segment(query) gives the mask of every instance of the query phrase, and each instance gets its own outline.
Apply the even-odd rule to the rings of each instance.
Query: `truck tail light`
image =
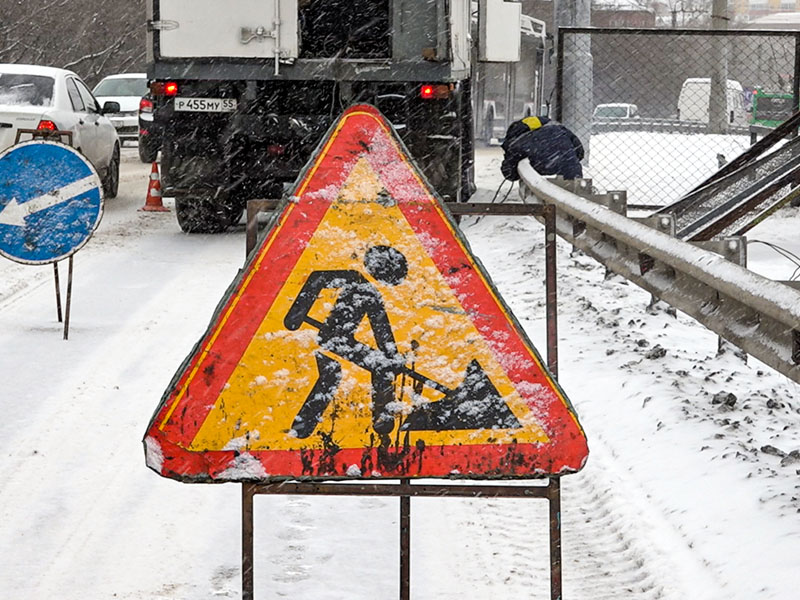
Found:
[[[451,91],[451,86],[446,84],[423,84],[420,89],[420,97],[423,99],[446,99],[450,97]]]
[[[39,123],[36,130],[43,131],[54,131],[59,130],[55,123],[51,120],[46,120],[42,119]]]
[[[155,96],[177,96],[179,87],[177,83],[173,81],[168,81],[166,82],[151,82],[150,87],[151,93]]]
[[[149,99],[144,97],[140,99],[139,107],[139,111],[145,113],[152,113],[154,107],[153,102]]]

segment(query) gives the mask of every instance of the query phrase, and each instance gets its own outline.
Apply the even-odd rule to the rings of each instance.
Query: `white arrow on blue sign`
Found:
[[[57,261],[72,255],[86,243],[96,229],[102,217],[103,205],[100,179],[92,165],[79,153],[71,147],[52,142],[32,141],[11,147],[0,155],[0,254],[18,262],[32,264],[43,264]]]

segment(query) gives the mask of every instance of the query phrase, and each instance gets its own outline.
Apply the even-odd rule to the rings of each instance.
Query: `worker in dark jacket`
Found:
[[[584,156],[584,150],[580,141],[574,133],[564,126],[545,117],[531,116],[510,124],[503,143],[504,159],[501,168],[502,173],[505,178],[513,181],[519,179],[517,164],[526,157],[534,169],[541,175],[560,175],[567,179],[582,178],[582,168],[580,162]]]

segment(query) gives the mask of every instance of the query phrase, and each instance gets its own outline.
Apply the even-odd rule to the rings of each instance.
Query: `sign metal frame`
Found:
[[[400,479],[398,483],[345,483],[314,481],[259,483],[243,483],[241,501],[242,535],[241,541],[242,563],[242,600],[254,600],[254,497],[258,495],[313,495],[398,497],[400,501],[399,537],[399,600],[410,600],[411,580],[411,497],[468,498],[540,498],[548,501],[549,525],[550,600],[560,600],[562,596],[561,509],[560,476],[553,476],[542,480],[547,484],[515,485],[467,485],[455,483],[418,484],[408,479]],[[545,279],[547,343],[547,366],[555,380],[558,376],[556,224],[556,211],[553,205],[527,204],[446,203],[452,214],[460,215],[533,216],[545,221]],[[255,248],[258,230],[258,216],[260,212],[276,209],[277,200],[250,200],[247,207],[246,256]]]

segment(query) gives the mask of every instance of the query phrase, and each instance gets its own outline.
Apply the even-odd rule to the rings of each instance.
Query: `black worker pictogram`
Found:
[[[401,425],[401,430],[439,430],[495,428],[520,428],[520,424],[476,360],[470,362],[462,382],[457,388],[451,389],[407,366],[405,357],[399,352],[380,290],[360,272],[353,270],[320,270],[311,273],[284,319],[284,325],[290,330],[297,330],[304,323],[317,328],[319,348],[314,354],[318,371],[318,377],[293,421],[292,428],[298,437],[307,438],[312,434],[334,396],[341,381],[342,371],[340,363],[323,351],[353,363],[371,373],[372,426],[377,434],[387,434],[395,428],[395,415],[388,408],[395,399],[395,378],[402,374],[443,394],[441,400],[423,403],[413,409]],[[364,257],[365,271],[380,284],[394,286],[403,282],[408,272],[407,260],[401,252],[389,246],[369,247]],[[338,295],[327,317],[321,322],[309,316],[309,312],[322,291],[327,289],[338,289]],[[356,331],[364,318],[368,319],[377,349],[355,339]]]

